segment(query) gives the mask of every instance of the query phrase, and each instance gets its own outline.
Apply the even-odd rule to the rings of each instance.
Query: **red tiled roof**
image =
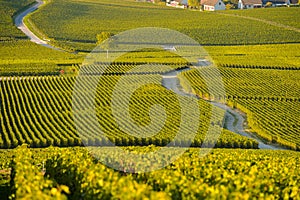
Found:
[[[215,6],[219,0],[201,0],[201,5]]]
[[[262,4],[262,0],[242,0],[242,3],[245,5],[253,5]]]

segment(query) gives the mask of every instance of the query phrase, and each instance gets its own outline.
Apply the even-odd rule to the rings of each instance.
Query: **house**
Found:
[[[202,10],[209,11],[224,10],[226,9],[224,2],[221,0],[201,0],[201,3],[200,3],[202,7]]]
[[[262,0],[239,0],[238,3],[238,8],[241,9],[248,9],[257,8],[261,8],[262,6]]]
[[[166,5],[169,6],[175,7],[178,8],[186,8],[188,4],[188,0],[166,0]]]

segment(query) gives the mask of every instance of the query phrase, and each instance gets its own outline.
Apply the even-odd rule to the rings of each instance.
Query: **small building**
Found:
[[[239,0],[238,4],[238,8],[241,9],[248,9],[257,8],[261,8],[262,6],[262,0]]]
[[[175,7],[178,8],[186,8],[188,4],[187,0],[166,0],[166,5],[169,6]]]
[[[163,46],[164,50],[171,51],[176,51],[176,50],[175,46],[171,45],[165,45]]]
[[[225,10],[226,8],[226,7],[223,1],[221,0],[201,0],[201,2],[202,10],[207,11]]]

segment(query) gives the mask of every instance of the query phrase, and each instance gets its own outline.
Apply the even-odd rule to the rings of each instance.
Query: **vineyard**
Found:
[[[19,39],[26,39],[27,37],[23,35],[23,33],[13,25],[13,18],[17,12],[32,4],[33,2],[34,4],[34,0],[23,0],[17,1],[1,0],[0,2],[1,6],[0,13],[0,22],[1,20],[0,27],[1,31],[0,34],[0,41],[12,40]]]
[[[260,135],[270,141],[279,143],[284,145],[289,146],[293,149],[299,150],[299,144],[300,146],[299,137],[299,107],[299,102],[275,100],[276,101],[264,101],[238,100],[237,103],[237,107],[247,113],[249,123],[252,128]]]
[[[0,0],[0,195],[0,199],[193,199],[300,199],[300,110],[300,67],[300,55],[299,8],[286,8],[239,10],[230,10],[215,12],[194,12],[188,9],[174,9],[159,3],[140,2],[132,0],[45,0],[44,5],[24,18],[28,27],[40,37],[61,50],[46,48],[30,41],[13,23],[16,15],[32,5],[34,0]],[[147,37],[139,37],[134,31],[127,33],[126,42],[115,36],[116,46],[105,50],[94,49],[99,42],[96,36],[102,32],[113,34],[141,27],[167,28],[147,32]],[[179,38],[162,30],[177,30],[205,46],[198,55],[199,48],[190,43],[188,37]],[[213,61],[221,77],[208,77],[211,67],[207,61]],[[222,78],[226,93],[221,94],[222,88],[216,78]],[[147,44],[138,49],[133,49],[138,42]],[[156,42],[156,38],[164,38],[165,45]]]
[[[45,48],[24,40],[20,41],[12,41],[0,42],[0,76],[25,75],[59,75],[61,70],[74,74],[73,69],[77,72],[82,61],[84,55],[76,55]],[[218,66],[222,66],[236,68],[275,69],[285,69],[298,70],[300,61],[300,45],[296,44],[289,44],[285,45],[235,46],[209,47],[204,47],[209,54]],[[119,59],[119,63],[129,63],[129,67],[122,66],[122,68],[117,68],[111,69],[111,72],[121,73],[120,69],[127,71],[131,69],[130,64],[133,60],[138,64],[144,64],[149,62],[162,64],[175,63],[175,67],[169,64],[169,66],[175,69],[179,68],[185,64],[176,54],[165,53],[160,50],[150,50],[146,52],[128,53]],[[99,73],[96,67],[94,71],[92,67],[88,67],[89,72],[81,68],[81,71],[88,74]],[[163,69],[155,68],[152,72],[161,73]],[[147,54],[151,54],[152,58],[147,58]]]
[[[297,86],[299,83],[299,74],[292,71],[285,70],[259,69],[248,69],[238,68],[234,69],[230,68],[220,68],[220,72],[222,75],[226,92],[226,96],[224,97],[216,93],[209,95],[203,79],[201,77],[201,73],[197,70],[207,70],[204,68],[181,73],[181,75],[187,78],[192,83],[192,88],[185,87],[185,90],[195,93],[201,97],[224,101],[224,99],[232,106],[240,109],[247,114],[250,127],[261,136],[269,141],[277,142],[295,149],[299,149],[300,140],[298,132],[299,132],[299,124],[300,114],[298,108],[300,100],[299,97],[299,91],[297,91]]]
[[[40,9],[40,12],[35,12],[28,19],[27,23],[32,25],[49,38],[55,41],[55,45],[60,44],[65,48],[87,51],[89,47],[83,43],[96,43],[96,35],[104,31],[116,34],[126,30],[142,27],[161,27],[179,31],[191,37],[201,44],[206,45],[252,44],[287,43],[292,43],[299,42],[300,37],[300,33],[280,28],[260,22],[231,16],[225,16],[204,12],[191,12],[187,10],[176,9],[150,4],[137,4],[127,1],[122,2],[118,1],[93,1],[89,0],[83,1],[69,1],[55,0]],[[293,12],[284,12],[281,14],[288,18],[294,18],[294,9]],[[264,10],[264,12],[269,12],[269,10]],[[76,46],[77,41],[79,46]],[[68,7],[68,9],[63,8]]]
[[[61,70],[63,70],[70,73],[74,70],[76,70],[76,65],[82,62],[82,57],[75,55],[71,55],[64,52],[59,52],[51,49],[45,48],[26,40],[19,40],[15,41],[10,41],[0,42],[0,76],[11,76],[15,75],[20,76],[32,75],[30,76],[43,75],[59,75]]]
[[[223,99],[225,98],[230,100],[247,99],[252,100],[289,101],[299,101],[299,92],[297,87],[299,84],[299,74],[291,70],[258,69],[236,68],[219,68],[226,91],[226,97],[221,97],[213,91],[210,91],[211,99]],[[207,96],[208,92],[209,93],[201,74],[210,69],[204,68],[199,68],[188,71],[182,73],[180,77],[185,77],[192,83],[192,88],[184,88],[191,93],[193,90],[201,97]],[[218,91],[217,89],[214,91]]]
[[[228,13],[242,16],[253,17],[260,19],[266,20],[282,24],[297,28],[300,28],[300,23],[299,19],[296,18],[292,20],[290,20],[290,16],[294,16],[298,14],[299,13],[299,9],[294,7],[295,8],[285,8],[281,7],[283,8],[271,9],[269,9],[267,13],[264,9],[247,10],[243,12],[237,11],[230,11],[225,13]]]
[[[241,199],[267,198],[274,199],[299,199],[299,172],[300,160],[299,153],[288,151],[248,150],[214,150],[205,157],[201,158],[197,149],[190,149],[181,157],[169,166],[160,170],[149,173],[126,173],[126,170],[134,172],[136,162],[120,160],[120,156],[110,148],[95,148],[94,152],[106,152],[106,159],[124,168],[124,172],[118,172],[102,164],[101,159],[97,160],[90,156],[89,152],[83,148],[48,148],[41,150],[29,150],[24,146],[13,150],[14,158],[8,157],[1,157],[0,163],[10,163],[11,168],[10,183],[10,196],[20,198],[42,196],[48,198],[64,199],[68,198],[73,199],[112,199],[201,199],[205,198],[212,199],[234,198]],[[126,149],[140,154],[149,153],[158,149],[154,147],[128,147]],[[169,157],[176,156],[176,147],[172,153]],[[162,160],[158,160],[153,166],[161,164]]]
[[[205,46],[205,50],[207,51],[214,61],[218,66],[223,66],[241,68],[271,69],[288,69],[292,70],[299,69],[300,63],[300,44],[281,44],[279,45],[260,45],[220,46]]]
[[[26,143],[33,147],[43,147],[51,145],[59,146],[90,145],[109,145],[108,137],[114,144],[127,146],[132,145],[142,145],[155,144],[159,146],[163,146],[171,141],[178,130],[180,122],[180,109],[177,98],[172,92],[165,89],[161,86],[161,75],[127,75],[123,86],[128,89],[135,87],[146,80],[151,82],[135,92],[130,103],[130,112],[134,120],[142,126],[144,126],[150,123],[148,113],[149,108],[154,104],[161,104],[167,111],[167,116],[166,121],[159,121],[158,125],[164,123],[163,127],[155,137],[144,139],[133,137],[118,128],[111,110],[111,101],[113,88],[122,76],[102,76],[101,79],[96,76],[78,77],[83,80],[76,80],[84,84],[77,85],[81,92],[86,91],[92,91],[91,85],[95,81],[99,81],[100,85],[98,85],[96,100],[99,122],[105,135],[100,135],[95,130],[93,122],[86,117],[84,109],[82,110],[76,127],[89,127],[85,135],[78,135],[76,129],[73,118],[72,105],[72,97],[75,81],[75,77],[12,77],[2,78],[1,82],[1,114],[4,118],[1,122],[2,137],[0,142],[2,148],[11,148]],[[215,132],[219,132],[222,125],[222,110],[215,116],[210,116],[211,105],[203,101],[198,101],[201,116],[195,116],[199,124],[196,137],[192,144],[194,146],[202,146],[209,124],[213,124]],[[249,139],[234,134],[228,131],[223,131],[222,135],[217,143],[217,147],[228,147],[257,148],[257,143]],[[181,131],[177,141],[173,145],[180,145],[193,140],[192,130],[188,124],[185,129]],[[86,96],[81,96],[78,100],[80,107],[85,106],[82,103],[87,101]],[[115,98],[119,99],[123,99],[126,92],[123,87],[121,94],[115,94]],[[188,105],[190,98],[181,97]],[[165,119],[159,115],[154,118],[160,120]],[[207,139],[206,142],[210,143],[214,140]],[[189,118],[194,118],[192,114]],[[194,121],[190,119],[190,123]]]
[[[26,8],[33,4],[36,1],[30,0],[20,0],[16,1],[4,0],[0,1],[1,6],[0,11],[0,27],[1,31],[0,36],[0,76],[24,76],[29,75],[33,76],[40,75],[58,75],[62,72],[74,74],[74,69],[76,72],[76,65],[82,62],[83,59],[81,55],[69,54],[61,51],[57,51],[40,46],[29,41],[25,35],[18,29],[16,27],[13,22],[15,16]]]

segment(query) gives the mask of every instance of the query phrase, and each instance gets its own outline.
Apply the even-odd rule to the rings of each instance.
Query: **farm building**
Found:
[[[224,2],[221,0],[201,0],[201,2],[202,10],[207,11],[223,10],[227,9],[226,8]]]
[[[262,0],[239,0],[238,4],[238,8],[241,9],[247,9],[258,8],[262,7]]]
[[[169,6],[170,6],[178,8],[186,8],[188,4],[188,1],[186,0],[166,0],[166,5]]]

